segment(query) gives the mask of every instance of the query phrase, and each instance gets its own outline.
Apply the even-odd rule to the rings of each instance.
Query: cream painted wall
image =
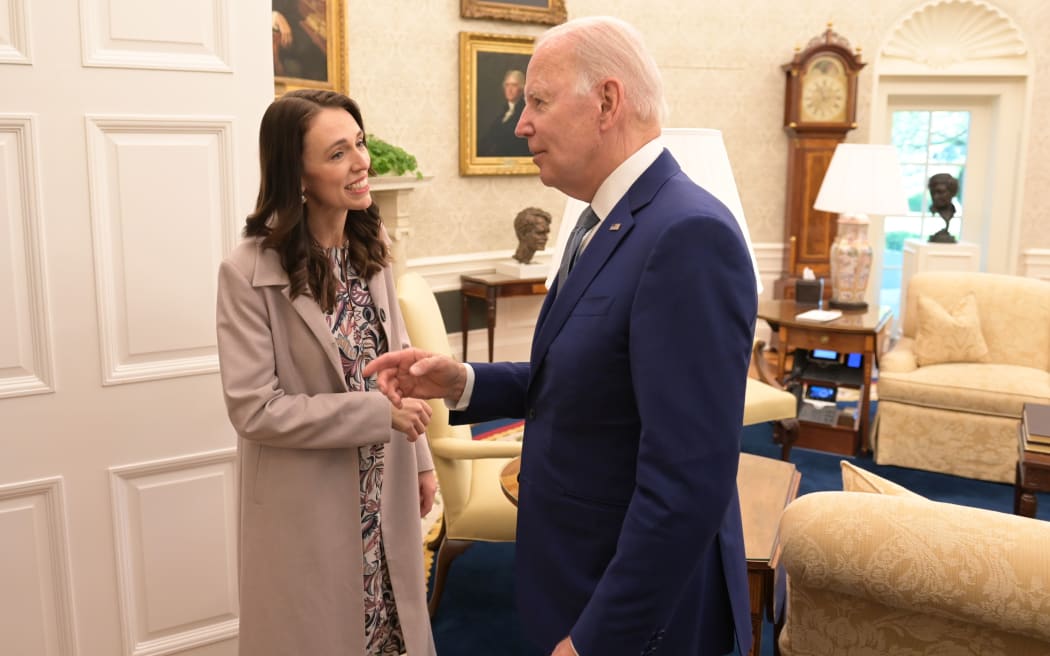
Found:
[[[797,4],[766,0],[738,0],[730,5],[709,0],[688,3],[669,0],[567,0],[570,17],[608,13],[632,22],[643,32],[663,71],[671,112],[668,127],[708,127],[723,130],[753,240],[765,243],[782,242],[787,142],[782,127],[784,83],[780,65],[791,59],[794,49],[822,32],[828,21],[862,51],[869,64],[861,73],[858,125],[849,140],[867,139],[873,81],[872,61],[895,24],[924,3],[913,0],[809,0]],[[409,259],[511,249],[517,244],[510,224],[517,211],[528,204],[544,207],[559,220],[563,205],[561,193],[543,187],[536,177],[459,176],[458,169],[458,31],[538,35],[544,27],[516,22],[460,19],[459,0],[417,0],[380,3],[348,0],[350,93],[362,103],[368,130],[415,153],[425,173],[435,178],[407,199],[413,230],[407,253]],[[1050,4],[1045,0],[999,0],[993,3],[1019,25],[1036,64],[1031,84],[1034,113],[1027,142],[1021,248],[1050,248],[1050,211],[1041,191],[1050,187],[1050,124],[1038,119],[1050,102]]]

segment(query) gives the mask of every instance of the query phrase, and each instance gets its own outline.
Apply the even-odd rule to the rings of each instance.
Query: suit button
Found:
[[[527,419],[531,420],[535,419],[536,415],[536,412],[534,408],[530,408],[527,413]]]

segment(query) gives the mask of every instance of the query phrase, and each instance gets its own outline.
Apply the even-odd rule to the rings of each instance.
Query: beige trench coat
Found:
[[[305,295],[289,300],[289,280],[275,251],[261,249],[259,238],[242,242],[221,265],[218,283],[217,328],[221,378],[229,417],[238,435],[240,499],[240,653],[246,656],[357,656],[364,653],[361,512],[359,499],[358,446],[385,442],[385,475],[381,498],[383,541],[398,612],[409,656],[434,656],[435,650],[426,606],[417,472],[433,469],[425,438],[413,443],[391,427],[391,405],[381,393],[348,393],[336,344],[316,302]],[[392,351],[409,346],[389,266],[367,282]]]

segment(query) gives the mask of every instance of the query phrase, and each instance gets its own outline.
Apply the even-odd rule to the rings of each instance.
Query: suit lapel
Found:
[[[598,227],[590,242],[577,259],[571,273],[566,279],[564,289],[554,288],[554,299],[546,304],[542,312],[533,345],[531,358],[534,368],[541,362],[554,338],[558,334],[580,298],[621,243],[626,240],[635,224],[637,213],[645,207],[668,179],[680,171],[680,167],[666,148],[652,165],[643,173]]]

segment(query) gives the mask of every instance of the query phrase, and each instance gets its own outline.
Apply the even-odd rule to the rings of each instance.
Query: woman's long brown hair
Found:
[[[331,311],[335,303],[337,280],[327,253],[313,238],[307,227],[307,207],[301,200],[301,183],[303,176],[304,137],[315,115],[323,108],[342,108],[351,114],[364,132],[363,118],[356,103],[345,95],[324,90],[294,90],[272,102],[261,120],[259,143],[261,178],[255,211],[247,217],[244,233],[245,237],[263,237],[263,247],[276,250],[289,277],[291,298],[308,293],[326,311]],[[389,252],[381,234],[381,220],[375,202],[367,210],[348,210],[344,231],[349,243],[348,261],[357,273],[366,279],[378,273],[388,262]]]

